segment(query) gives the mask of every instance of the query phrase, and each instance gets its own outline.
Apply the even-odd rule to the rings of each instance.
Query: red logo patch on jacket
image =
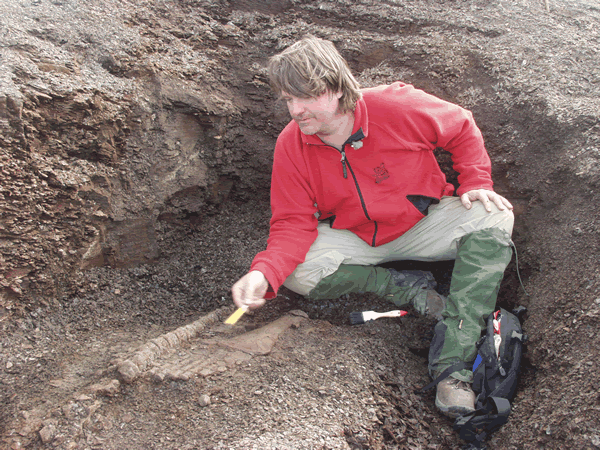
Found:
[[[385,167],[384,163],[381,163],[381,165],[375,168],[374,167],[375,181],[376,183],[380,183],[386,179],[390,177],[389,173]]]

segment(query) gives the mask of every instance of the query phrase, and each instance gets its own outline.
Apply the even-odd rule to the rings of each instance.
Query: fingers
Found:
[[[268,282],[262,273],[258,271],[251,271],[235,283],[232,289],[232,294],[233,300],[236,306],[241,307],[256,308],[264,305],[265,301],[264,297],[268,287]]]
[[[501,197],[503,203],[506,207],[508,209],[512,211],[514,209],[513,205],[506,199],[507,198]]]
[[[472,205],[471,201],[470,201],[468,193],[464,193],[460,198],[463,205],[466,209],[471,209]]]
[[[487,212],[492,212],[491,204],[494,203],[499,210],[513,210],[513,206],[507,199],[493,191],[482,189],[469,191],[461,196],[461,201],[467,210],[472,208],[472,201],[481,201]]]
[[[247,280],[241,279],[232,288],[232,293],[234,304],[239,307],[256,308],[262,306],[265,302],[264,298],[257,292],[256,288],[250,285]]]
[[[488,198],[496,205],[499,210],[512,210],[513,206],[507,199],[500,195],[494,192],[488,191]],[[489,211],[491,211],[491,209],[490,209],[485,208]]]
[[[491,207],[490,197],[491,197],[486,191],[480,190],[479,193],[479,199],[483,204],[487,212],[491,212],[492,208]],[[500,208],[504,210],[504,207]]]

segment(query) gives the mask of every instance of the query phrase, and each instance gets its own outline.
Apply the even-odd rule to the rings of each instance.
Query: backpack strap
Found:
[[[484,442],[488,435],[499,428],[502,425],[508,421],[508,417],[511,411],[510,402],[506,399],[499,397],[488,397],[480,407],[474,412],[470,414],[458,417],[453,425],[453,429],[458,432],[462,439],[471,443],[471,448],[484,448]]]
[[[469,367],[472,365],[464,362],[459,362],[445,369],[437,378],[427,385],[419,389],[414,390],[415,394],[422,394],[436,386],[443,380],[455,372]]]

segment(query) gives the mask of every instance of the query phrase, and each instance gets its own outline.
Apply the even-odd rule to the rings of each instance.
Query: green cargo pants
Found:
[[[374,293],[389,300],[399,307],[404,307],[411,303],[420,314],[428,314],[428,290],[434,290],[437,284],[431,272],[416,270],[408,270],[399,272],[377,266],[341,265],[336,272],[320,281],[317,285],[307,296],[312,299],[325,299],[338,298],[344,294],[355,293]]]
[[[474,202],[471,210],[466,210],[457,197],[444,197],[439,204],[430,206],[429,214],[406,233],[393,242],[374,248],[347,230],[336,230],[323,223],[318,226],[319,236],[309,251],[305,260],[283,284],[293,291],[314,298],[336,298],[350,292],[373,292],[391,300],[399,306],[408,303],[419,304],[412,300],[414,291],[405,285],[403,289],[391,285],[389,271],[376,265],[395,260],[410,259],[424,261],[455,260],[447,309],[443,314],[444,319],[437,324],[430,352],[429,370],[432,375],[459,361],[471,362],[476,354],[476,344],[486,316],[492,312],[504,271],[511,258],[511,236],[514,219],[512,212],[499,210],[492,205],[492,212],[486,212],[481,202]],[[472,375],[468,371],[452,374],[456,378],[469,382]],[[423,281],[412,285],[423,287]]]
[[[448,367],[461,361],[471,362],[475,359],[477,350],[475,345],[485,327],[485,320],[494,310],[499,289],[505,269],[512,257],[511,238],[506,232],[494,228],[478,231],[466,236],[460,242],[451,280],[450,291],[442,321],[437,323],[429,354],[429,374],[434,377]],[[473,372],[465,369],[452,374],[453,377],[466,382],[472,382]]]

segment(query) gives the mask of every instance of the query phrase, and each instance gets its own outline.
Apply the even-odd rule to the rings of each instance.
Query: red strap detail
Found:
[[[494,318],[497,322],[494,323],[494,333],[497,334],[501,334],[501,325],[499,320],[498,319],[500,315],[500,310],[497,310],[499,311],[494,312]]]

